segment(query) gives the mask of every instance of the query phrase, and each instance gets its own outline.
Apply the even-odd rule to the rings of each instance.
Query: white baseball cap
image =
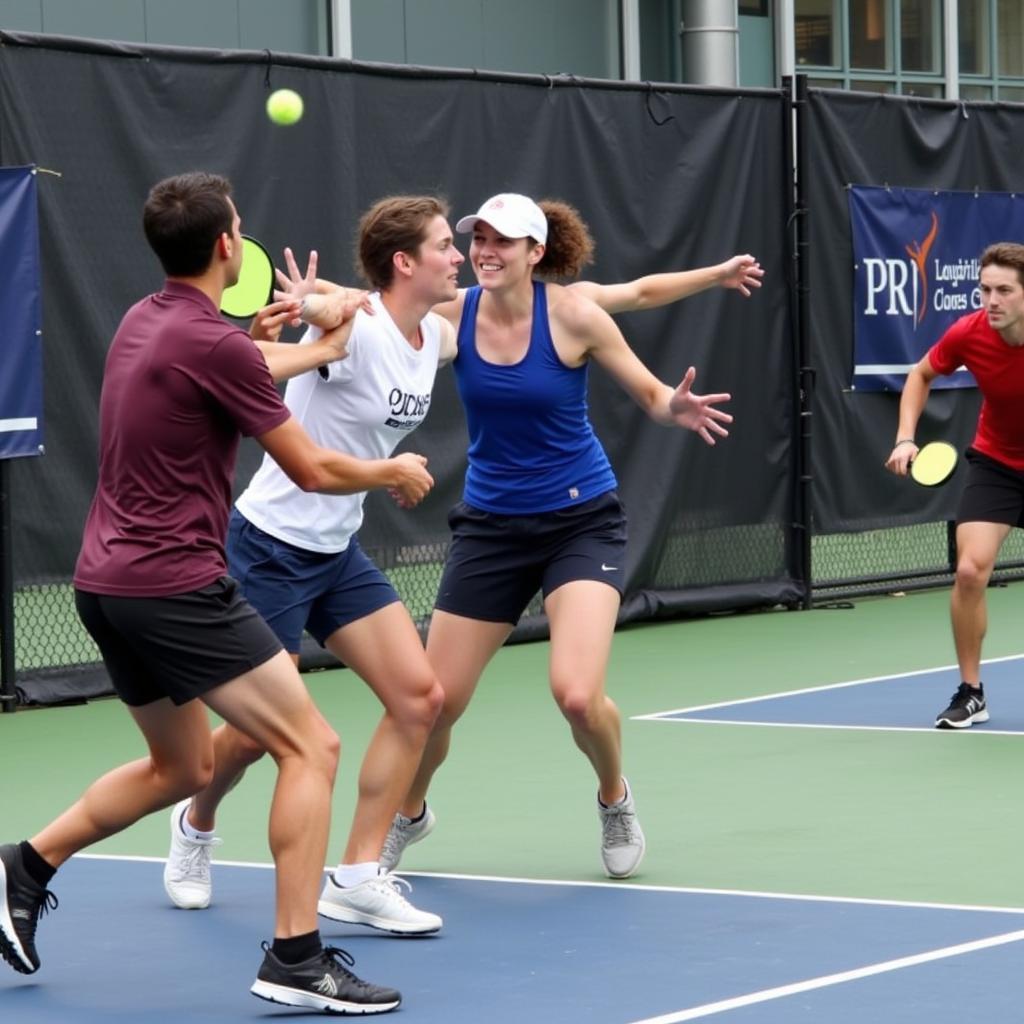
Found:
[[[514,239],[529,237],[545,245],[547,237],[547,219],[538,205],[527,196],[513,193],[504,193],[493,196],[484,203],[476,214],[464,216],[457,221],[456,230],[461,233],[471,232],[479,220],[484,221],[505,237]]]

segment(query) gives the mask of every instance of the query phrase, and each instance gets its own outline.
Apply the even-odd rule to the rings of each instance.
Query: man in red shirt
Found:
[[[934,379],[965,366],[974,376],[983,399],[975,438],[967,452],[968,476],[957,514],[957,571],[951,598],[952,629],[962,681],[949,706],[936,719],[937,728],[963,728],[989,719],[980,673],[981,650],[987,624],[986,589],[1000,549],[1012,526],[1024,526],[1024,245],[1003,242],[988,246],[981,257],[980,291],[983,309],[959,319],[908,374],[900,403],[897,439],[885,466],[896,474],[905,475],[918,450],[913,436]]]
[[[39,915],[57,901],[46,887],[58,867],[74,853],[201,789],[212,775],[215,756],[207,706],[272,753],[279,773],[270,814],[270,843],[277,870],[275,934],[251,991],[271,1001],[333,1012],[382,1013],[399,1005],[399,992],[363,982],[344,967],[353,961],[344,951],[322,946],[317,926],[317,904],[330,822],[330,801],[339,750],[338,738],[314,706],[292,661],[226,572],[224,547],[232,478],[240,435],[254,436],[301,488],[339,494],[389,487],[404,504],[417,504],[433,485],[422,456],[407,454],[380,460],[363,460],[316,445],[291,416],[276,390],[268,360],[281,378],[333,360],[351,328],[351,318],[315,346],[283,346],[266,359],[248,335],[219,316],[221,293],[238,279],[242,254],[240,223],[226,179],[197,171],[155,184],[143,209],[145,234],[168,276],[163,290],[138,302],[124,317],[108,352],[101,398],[99,478],[74,576],[76,607],[103,657],[113,684],[147,741],[149,756],[115,769],[94,782],[77,802],[29,841],[0,846],[0,953],[14,969],[28,975],[40,967],[34,939]]]

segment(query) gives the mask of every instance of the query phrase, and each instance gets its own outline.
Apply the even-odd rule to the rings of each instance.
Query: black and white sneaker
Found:
[[[35,946],[35,932],[39,917],[49,909],[56,909],[58,902],[54,894],[36,882],[25,869],[21,852],[17,844],[0,845],[0,954],[16,971],[26,974],[34,973],[41,965]]]
[[[969,728],[972,724],[989,721],[989,715],[982,685],[975,687],[963,681],[953,696],[949,705],[936,719],[936,728],[956,729]]]
[[[251,990],[254,995],[275,1003],[318,1010],[327,1013],[361,1015],[383,1013],[395,1009],[402,1000],[397,990],[371,984],[360,979],[345,967],[354,965],[354,959],[344,950],[328,946],[311,959],[295,964],[285,964],[272,953],[268,944],[263,942],[265,957]]]

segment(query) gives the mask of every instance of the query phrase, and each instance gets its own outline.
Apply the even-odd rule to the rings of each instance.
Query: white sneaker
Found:
[[[339,887],[334,880],[329,872],[318,905],[318,914],[339,922],[362,924],[381,930],[401,934],[431,934],[441,929],[443,922],[440,916],[416,909],[400,891],[400,884],[411,890],[411,885],[404,879],[392,874],[383,874],[351,887]]]
[[[385,840],[379,861],[382,872],[391,872],[395,870],[406,847],[426,837],[436,826],[436,817],[430,808],[425,803],[423,816],[419,820],[415,821],[399,813],[395,815]]]
[[[208,840],[194,840],[186,836],[182,830],[183,818],[192,801],[186,798],[172,808],[170,819],[171,844],[163,875],[165,891],[174,905],[182,909],[202,909],[209,906],[212,892],[210,865],[212,847],[221,844],[221,840],[215,837]]]
[[[598,806],[602,827],[601,856],[606,873],[612,878],[626,878],[633,874],[639,865],[645,853],[645,838],[636,816],[636,811],[631,791],[627,781],[623,779],[626,790],[623,800],[611,806],[605,806],[598,799]]]

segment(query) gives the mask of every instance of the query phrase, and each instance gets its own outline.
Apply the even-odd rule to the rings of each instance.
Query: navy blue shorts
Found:
[[[574,506],[535,515],[513,516],[485,512],[460,501],[448,515],[452,537],[435,608],[475,620],[516,623],[538,590],[546,597],[561,585],[578,580],[595,580],[609,584],[622,595],[625,579],[626,515],[616,492],[612,491]]]
[[[1024,473],[1000,462],[970,447],[965,454],[968,465],[967,480],[959,502],[956,522],[983,522],[1003,524],[1011,526],[1024,526]]]
[[[226,575],[203,589],[179,595],[143,598],[102,595],[75,589],[75,603],[80,618],[98,646],[118,697],[129,706],[142,706],[166,697],[179,706],[261,665],[280,652],[283,647],[265,622],[243,597],[237,583]]]
[[[229,572],[240,584],[247,600],[260,612],[289,654],[298,654],[304,628],[322,645],[338,629],[399,600],[399,596],[387,578],[366,555],[354,535],[345,551],[338,553],[311,552],[272,537],[248,521],[237,509],[232,509],[226,546]]]

